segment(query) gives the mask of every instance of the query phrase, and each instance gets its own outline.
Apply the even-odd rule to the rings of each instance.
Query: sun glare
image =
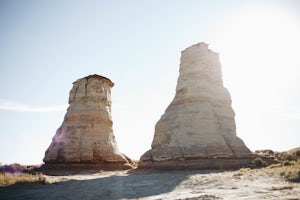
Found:
[[[300,64],[298,56],[300,49],[300,26],[295,17],[276,8],[265,8],[261,7],[242,10],[238,13],[234,14],[227,22],[222,24],[222,30],[218,31],[218,37],[222,45],[218,48],[221,53],[221,60],[223,68],[224,82],[226,87],[230,90],[233,100],[233,106],[237,113],[237,133],[247,131],[249,135],[254,133],[261,134],[272,129],[276,129],[276,126],[266,127],[275,122],[273,114],[280,112],[286,112],[287,107],[296,91],[300,89],[295,83],[300,74],[299,69]],[[243,127],[250,127],[249,130],[243,130]],[[251,127],[243,122],[252,123]]]

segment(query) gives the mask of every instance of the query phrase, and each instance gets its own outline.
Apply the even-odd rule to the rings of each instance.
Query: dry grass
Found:
[[[266,168],[266,172],[272,175],[279,175],[283,177],[288,181],[296,182],[300,182],[300,163],[299,161],[297,162],[287,166],[281,165],[283,166],[270,166]]]
[[[38,182],[43,183],[45,182],[45,178],[44,177],[41,173],[33,175],[34,174],[20,173],[14,174],[1,172],[0,175],[0,186],[6,186],[18,183],[36,183]]]
[[[298,148],[297,148],[284,152],[278,152],[273,155],[280,161],[299,161],[300,159],[300,147]]]
[[[283,152],[277,152],[275,153],[269,150],[262,151],[274,156],[275,158],[279,163],[266,166],[267,164],[261,158],[257,158],[252,162],[253,167],[251,168],[255,168],[257,169],[243,168],[241,169],[235,173],[236,176],[240,176],[244,174],[258,173],[262,173],[272,177],[279,177],[283,178],[287,181],[294,182],[300,182],[300,148],[296,148],[289,151]]]
[[[276,153],[275,156],[282,163],[268,166],[269,167],[265,168],[266,172],[272,175],[279,175],[285,178],[286,180],[294,182],[300,182],[300,148],[296,148],[289,151],[280,153]]]
[[[258,169],[256,168],[252,169],[248,168],[243,168],[235,172],[234,176],[240,176],[248,174],[248,175],[253,174],[257,174],[257,173],[261,174],[261,173],[269,176],[270,177],[280,177],[286,180],[286,181],[295,182],[300,182],[300,162],[298,162],[288,166],[284,166],[283,164],[274,164],[267,167]]]
[[[276,164],[268,166],[269,167],[258,169],[262,172],[270,176],[275,177],[281,177],[288,181],[295,182],[300,182],[300,162],[294,164],[293,165],[285,166],[282,164]]]

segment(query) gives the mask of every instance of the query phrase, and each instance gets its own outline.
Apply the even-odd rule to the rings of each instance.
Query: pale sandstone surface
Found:
[[[112,81],[105,77],[97,75],[91,75],[75,81],[69,95],[69,107],[62,124],[58,129],[49,147],[46,152],[43,160],[47,166],[52,166],[57,168],[55,169],[64,168],[72,165],[76,168],[80,168],[82,163],[84,166],[99,167],[105,163],[108,168],[113,167],[120,168],[124,167],[127,168],[129,167],[123,164],[128,164],[132,161],[120,152],[119,152],[113,132],[113,123],[111,113],[111,87],[115,86]]]
[[[202,168],[229,168],[245,164],[250,160],[246,157],[251,157],[251,152],[245,145],[242,140],[236,137],[235,114],[231,106],[231,98],[229,93],[223,85],[221,69],[221,65],[219,61],[219,55],[209,49],[207,44],[203,43],[199,43],[184,50],[181,55],[180,72],[177,84],[175,97],[155,126],[155,133],[151,147],[153,147],[141,157],[139,167],[169,168],[176,166],[186,168],[190,168],[185,165]],[[215,158],[221,158],[217,161]]]
[[[92,174],[81,174],[65,176],[46,176],[46,184],[17,184],[12,186],[0,187],[0,199],[28,199],[26,200],[37,199],[49,200],[56,199],[70,199],[74,200],[91,199],[108,199],[115,200],[122,199],[165,200],[197,200],[213,200],[217,199],[230,200],[234,199],[243,200],[271,199],[284,200],[299,199],[300,189],[300,183],[293,183],[287,182],[276,176],[269,175],[263,171],[257,170],[250,170],[249,172],[237,171],[224,172],[216,171],[196,171],[191,170],[181,171],[138,171],[130,172],[124,171],[104,172]]]

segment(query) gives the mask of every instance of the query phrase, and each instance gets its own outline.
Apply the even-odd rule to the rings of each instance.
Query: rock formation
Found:
[[[46,168],[55,169],[68,168],[70,169],[75,168],[90,169],[88,168],[107,169],[120,169],[131,168],[131,160],[120,152],[117,147],[112,127],[113,125],[111,113],[111,93],[110,89],[115,85],[112,81],[105,77],[97,75],[91,75],[75,81],[69,95],[69,107],[62,124],[54,136],[51,144],[45,153],[45,156],[43,160]]]
[[[139,168],[191,169],[214,169],[233,168],[240,167],[247,164],[252,156],[250,152],[241,139],[236,136],[235,114],[231,106],[231,98],[229,92],[224,88],[222,80],[221,67],[218,54],[210,50],[207,44],[203,43],[199,43],[184,50],[181,55],[180,72],[177,84],[176,93],[175,97],[155,126],[155,133],[153,141],[151,145],[152,149],[146,152],[140,159]]]

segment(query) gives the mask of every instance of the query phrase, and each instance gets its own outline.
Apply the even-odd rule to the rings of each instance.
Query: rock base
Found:
[[[46,164],[41,167],[41,171],[46,174],[51,175],[61,175],[74,174],[87,172],[88,173],[95,173],[100,171],[101,170],[113,171],[114,170],[130,170],[136,168],[132,165],[127,163],[58,163],[60,164],[54,163],[56,164]]]
[[[254,157],[250,156],[250,157],[228,158],[202,158],[187,160],[183,160],[161,161],[162,162],[144,161],[138,164],[138,169],[145,169],[166,170],[219,170],[238,169],[244,167],[248,167]]]

